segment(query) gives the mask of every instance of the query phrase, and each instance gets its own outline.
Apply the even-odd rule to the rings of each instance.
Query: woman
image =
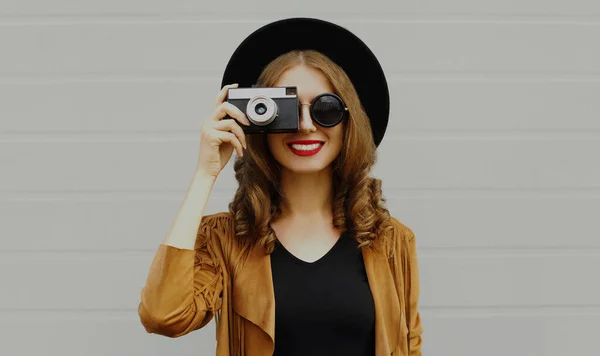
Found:
[[[241,125],[251,124],[245,114],[225,100],[229,89],[239,85],[225,85],[218,96],[213,114],[203,125],[200,152],[194,177],[180,211],[152,263],[139,307],[140,320],[148,332],[177,337],[203,327],[215,316],[217,324],[217,355],[421,355],[421,324],[418,309],[419,284],[415,240],[412,230],[393,217],[384,206],[380,180],[368,177],[387,123],[388,105],[387,86],[378,63],[366,46],[348,31],[334,24],[314,19],[288,19],[265,26],[243,42],[230,62],[223,79],[237,78],[245,84],[256,83],[259,87],[297,86],[300,105],[299,131],[293,133],[245,135]],[[227,212],[202,215],[213,184],[235,149],[238,155],[234,167],[239,188]],[[281,46],[249,64],[248,55],[256,52],[256,46],[266,38]],[[339,106],[316,109],[322,96],[339,99]],[[340,115],[334,126],[323,126],[323,115],[333,115],[337,110]],[[358,45],[352,59],[348,59],[348,49]],[[352,67],[355,62],[361,63],[363,67]],[[332,37],[340,47],[332,45]]]

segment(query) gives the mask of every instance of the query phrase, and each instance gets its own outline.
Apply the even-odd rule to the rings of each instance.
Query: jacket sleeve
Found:
[[[418,309],[420,289],[419,272],[416,245],[415,236],[412,230],[394,218],[392,218],[395,234],[395,246],[394,250],[395,258],[395,271],[397,283],[400,281],[399,285],[404,287],[397,292],[404,294],[399,297],[404,300],[406,320],[406,325],[408,330],[407,341],[410,356],[422,356],[421,346],[422,344],[422,334],[423,330],[420,317],[420,313]],[[402,278],[398,278],[401,273]]]
[[[222,222],[213,216],[204,216],[198,230],[195,246],[195,250],[181,249],[161,243],[153,259],[147,278],[146,283],[141,292],[141,301],[138,307],[138,313],[142,324],[148,333],[153,333],[171,337],[179,337],[204,326],[210,322],[215,314],[221,307],[220,297],[223,290],[223,262],[221,256],[213,241],[216,230],[221,228]]]
[[[421,348],[422,342],[422,326],[420,318],[420,313],[418,309],[418,302],[420,291],[419,271],[418,267],[415,236],[412,231],[408,228],[408,245],[406,257],[408,259],[406,262],[407,269],[406,273],[407,283],[405,284],[406,294],[406,312],[409,332],[408,334],[409,356],[422,356]]]

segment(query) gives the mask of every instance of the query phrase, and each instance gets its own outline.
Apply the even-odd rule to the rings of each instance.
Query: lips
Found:
[[[295,141],[291,141],[287,143],[288,145],[295,144],[303,144],[305,145],[319,143],[323,143],[323,141],[319,140],[297,140]]]
[[[319,140],[297,140],[295,141],[291,141],[287,143],[288,146],[293,153],[299,156],[310,156],[314,155],[319,152],[322,148],[324,144],[324,142]],[[292,145],[309,145],[318,144],[318,145],[319,146],[314,149],[310,150],[299,150],[295,149]]]

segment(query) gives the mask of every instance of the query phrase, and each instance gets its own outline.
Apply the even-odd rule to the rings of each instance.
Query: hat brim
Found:
[[[238,83],[240,87],[249,87],[256,84],[259,77],[266,65],[281,55],[293,50],[315,50],[325,55],[342,68],[350,79],[356,90],[362,105],[370,121],[375,145],[378,146],[383,138],[388,124],[390,106],[388,85],[382,67],[374,54],[362,40],[348,30],[336,24],[322,20],[311,18],[289,18],[267,24],[250,34],[237,48],[231,57],[224,71],[221,87],[234,83]]]

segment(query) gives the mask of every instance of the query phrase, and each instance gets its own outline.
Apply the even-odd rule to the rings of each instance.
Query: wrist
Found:
[[[211,184],[215,182],[217,178],[218,177],[209,174],[200,170],[196,170],[194,173],[193,178],[193,182],[203,183],[207,183]]]

